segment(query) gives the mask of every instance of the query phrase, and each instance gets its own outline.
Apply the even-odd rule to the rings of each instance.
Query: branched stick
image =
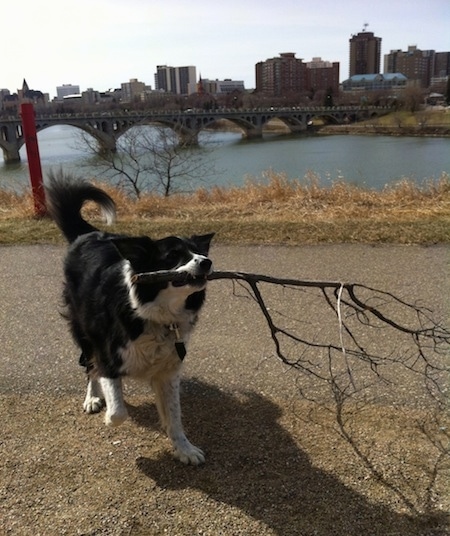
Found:
[[[209,280],[227,279],[242,285],[249,293],[242,294],[233,293],[233,297],[251,297],[260,309],[274,346],[275,354],[284,364],[300,373],[296,378],[296,384],[303,399],[334,416],[333,430],[349,445],[356,456],[377,481],[414,513],[430,507],[439,472],[448,461],[449,449],[442,439],[442,424],[447,407],[449,378],[450,330],[435,320],[430,309],[417,303],[410,303],[388,292],[361,284],[332,281],[321,281],[278,278],[260,274],[232,271],[215,271],[205,278]],[[429,476],[425,495],[426,503],[422,506],[398,480],[401,466],[392,479],[382,468],[382,463],[366,445],[364,437],[355,432],[365,408],[376,402],[381,407],[391,401],[395,407],[404,403],[406,395],[408,408],[415,403],[417,408],[427,408],[427,414],[440,416],[435,423],[424,417],[427,424],[426,435],[437,454],[434,469]],[[134,284],[149,284],[173,281],[188,283],[192,277],[185,272],[161,271],[157,272],[136,274],[133,279]],[[278,300],[276,292],[265,293],[268,285],[279,286],[284,292]]]
[[[248,282],[252,281],[256,283],[260,282],[276,284],[286,286],[310,287],[319,288],[339,288],[343,285],[346,289],[348,285],[335,281],[299,280],[295,279],[277,278],[261,274],[233,271],[214,271],[206,277],[209,280],[226,279],[243,280]],[[133,283],[145,283],[150,284],[162,282],[188,280],[190,275],[185,272],[179,272],[171,270],[160,270],[162,271],[148,272],[135,274],[133,278]]]
[[[276,355],[286,364],[325,383],[334,392],[337,385],[347,397],[349,393],[361,393],[371,382],[359,380],[356,371],[363,366],[379,380],[388,381],[380,372],[381,367],[395,366],[421,377],[433,398],[441,398],[444,382],[440,376],[450,371],[438,357],[450,348],[450,330],[435,321],[429,309],[414,303],[409,303],[391,293],[361,284],[314,280],[279,278],[261,274],[233,271],[214,271],[205,278],[209,280],[228,279],[247,283],[253,297],[263,314],[275,347]],[[328,310],[332,311],[338,325],[337,336],[334,341],[309,339],[276,323],[274,310],[268,306],[259,284],[270,284],[292,289],[301,287],[320,290]],[[158,271],[136,274],[133,278],[134,284],[151,284],[172,281],[188,283],[192,276],[184,271]],[[370,327],[377,330],[392,329],[396,341],[401,339],[402,349],[386,351],[388,347],[377,334],[380,343],[370,350],[366,345],[365,338]],[[309,357],[305,357],[305,348],[309,348]],[[411,325],[406,322],[406,318],[410,319]],[[329,367],[323,367],[326,360]]]

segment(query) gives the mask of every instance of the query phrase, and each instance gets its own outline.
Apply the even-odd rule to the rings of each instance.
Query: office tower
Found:
[[[155,88],[158,90],[181,95],[188,95],[196,92],[196,86],[197,82],[196,75],[196,66],[172,67],[164,65],[158,65],[155,77]]]
[[[67,96],[72,95],[76,95],[80,94],[80,89],[79,85],[65,84],[61,85],[63,86],[57,86],[56,91],[57,89],[57,100],[62,100]]]

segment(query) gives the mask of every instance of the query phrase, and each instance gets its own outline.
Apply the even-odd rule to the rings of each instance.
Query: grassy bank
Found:
[[[217,188],[166,198],[156,195],[147,195],[138,200],[132,199],[119,190],[101,184],[116,201],[118,209],[118,221],[111,230],[136,234],[146,234],[156,237],[172,234],[187,234],[216,231],[216,242],[228,243],[255,244],[281,243],[286,244],[303,244],[343,242],[421,244],[450,243],[450,177],[444,174],[439,181],[431,181],[420,187],[407,179],[380,191],[364,189],[341,182],[335,183],[327,188],[319,187],[315,176],[311,173],[307,181],[290,181],[283,175],[268,172],[262,181],[250,181],[243,187]],[[33,215],[33,203],[30,195],[0,191],[0,244],[62,243],[59,231],[49,219],[36,219]],[[94,207],[86,205],[86,217],[103,229],[100,216]]]
[[[386,135],[403,136],[430,136],[445,137],[450,136],[450,110],[435,110],[431,108],[417,112],[397,111],[383,116],[370,118],[368,120],[346,125],[326,125],[320,128],[320,133],[325,134],[336,134],[340,133],[355,134]]]

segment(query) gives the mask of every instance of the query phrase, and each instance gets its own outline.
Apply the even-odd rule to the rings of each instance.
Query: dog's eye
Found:
[[[179,252],[173,250],[169,252],[168,252],[166,256],[165,257],[166,262],[170,264],[174,264],[174,265],[178,263],[180,256]]]

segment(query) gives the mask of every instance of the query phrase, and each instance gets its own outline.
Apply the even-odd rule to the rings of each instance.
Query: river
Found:
[[[201,136],[200,145],[205,149],[208,162],[208,175],[197,186],[218,185],[222,186],[241,185],[249,178],[260,179],[266,170],[284,173],[289,179],[303,179],[312,171],[318,178],[319,184],[326,186],[339,179],[368,188],[377,189],[406,177],[419,183],[429,179],[436,180],[444,173],[450,174],[450,138],[331,135],[326,136],[314,135],[310,136],[298,135],[285,136],[275,135],[265,135],[263,139],[248,141],[242,139],[238,132],[216,132]],[[92,165],[94,159],[80,141],[80,131],[74,127],[64,126],[54,126],[37,134],[44,177],[48,171],[62,169],[73,172],[78,176],[91,177],[98,173]],[[29,184],[29,178],[25,146],[20,150],[22,162],[18,164],[6,165],[0,152],[0,187],[18,189]]]

